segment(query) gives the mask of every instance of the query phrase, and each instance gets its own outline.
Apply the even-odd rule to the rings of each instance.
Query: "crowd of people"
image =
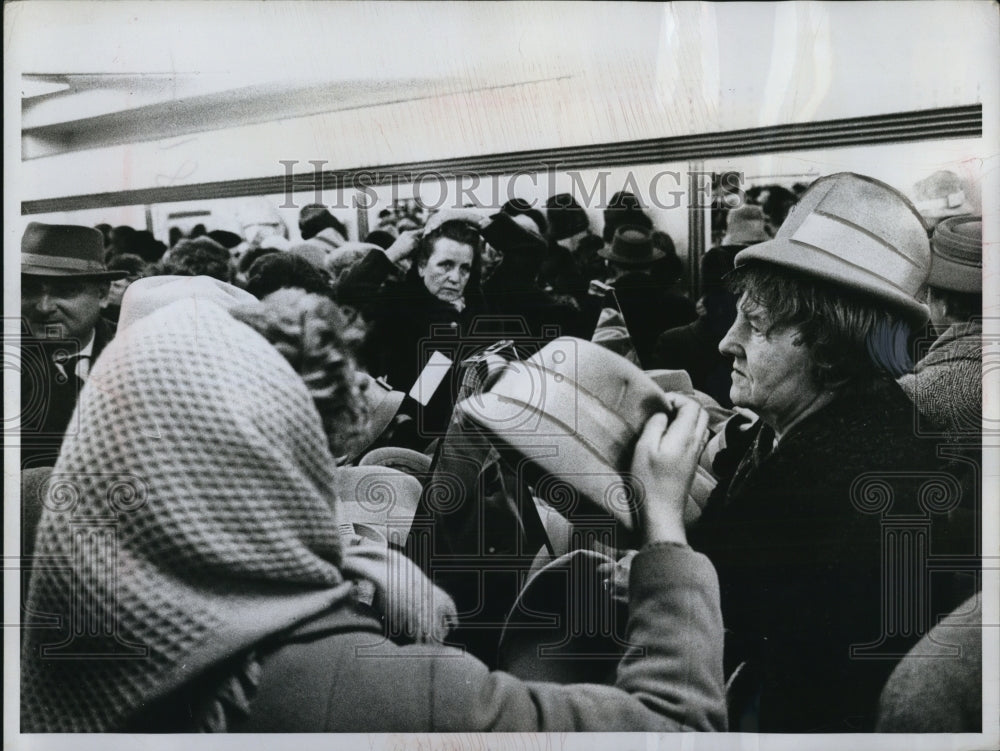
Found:
[[[384,211],[378,226],[359,241],[321,204],[300,209],[300,242],[279,231],[172,233],[169,246],[128,227],[29,224],[22,238],[21,427],[23,606],[22,732],[682,730],[788,732],[979,731],[977,635],[980,505],[982,238],[981,220],[942,172],[913,198],[862,174],[840,173],[727,210],[722,240],[699,259],[701,289],[692,300],[675,246],[630,192],[614,194],[597,229],[572,194],[553,195],[542,207],[512,198],[500,210]],[[518,641],[533,628],[525,602],[540,602],[557,612],[539,640]],[[628,511],[566,501],[612,495],[625,486]],[[509,405],[532,403],[543,422],[514,426]],[[961,644],[962,663],[919,658],[951,643]],[[950,611],[963,625],[942,636],[928,633]],[[936,554],[964,564],[929,574]],[[54,626],[29,622],[40,613],[63,615]],[[551,455],[547,474],[523,468]]]

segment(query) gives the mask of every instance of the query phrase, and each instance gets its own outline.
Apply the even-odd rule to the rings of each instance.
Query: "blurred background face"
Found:
[[[22,275],[22,316],[27,323],[33,336],[41,338],[77,339],[81,346],[85,345],[98,321],[102,305],[108,294],[108,283],[98,280],[67,277],[49,277]]]
[[[429,258],[418,267],[418,272],[429,292],[442,301],[451,302],[463,297],[465,287],[471,275],[474,252],[473,247],[445,237],[435,240],[434,249]]]

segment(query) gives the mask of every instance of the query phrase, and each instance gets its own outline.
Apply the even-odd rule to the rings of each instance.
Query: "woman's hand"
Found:
[[[397,264],[409,257],[414,251],[421,237],[421,230],[407,230],[400,233],[399,237],[384,251],[386,255],[392,263]]]
[[[633,458],[631,470],[632,475],[644,492],[640,506],[641,525],[647,542],[674,542],[686,544],[683,518],[684,511],[698,459],[708,439],[708,413],[694,400],[678,393],[664,393],[664,400],[667,413],[658,413],[649,418],[638,441]]]

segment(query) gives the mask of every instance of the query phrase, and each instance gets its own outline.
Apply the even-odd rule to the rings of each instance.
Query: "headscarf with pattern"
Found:
[[[351,597],[350,569],[385,577],[385,551],[352,567],[344,553],[333,504],[335,467],[321,421],[306,385],[277,349],[215,302],[188,297],[172,302],[135,321],[107,347],[93,369],[75,419],[76,432],[67,436],[51,480],[34,552],[50,565],[35,567],[26,606],[30,625],[23,638],[21,732],[112,731],[126,726],[130,717],[217,665],[248,650],[263,639]]]

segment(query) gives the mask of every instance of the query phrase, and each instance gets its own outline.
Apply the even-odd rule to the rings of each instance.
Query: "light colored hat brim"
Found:
[[[432,461],[431,457],[414,450],[400,447],[389,446],[376,449],[364,455],[359,462],[359,466],[371,466],[376,465],[400,471],[409,475],[418,476],[423,475],[429,472]]]
[[[387,540],[396,545],[404,544],[420,499],[422,487],[418,480],[405,472],[382,466],[367,466],[363,467],[342,467],[337,470],[334,478],[337,500],[335,509],[338,523],[345,524],[366,525],[384,535]]]
[[[734,264],[738,267],[754,259],[801,271],[804,275],[830,281],[851,289],[863,292],[891,303],[913,316],[921,325],[929,319],[929,309],[904,290],[889,283],[885,279],[814,246],[805,245],[789,238],[777,238],[750,246],[737,253]]]
[[[360,441],[357,447],[345,456],[345,461],[350,462],[361,454],[381,436],[391,423],[406,396],[403,392],[393,390],[386,392],[383,398],[374,406],[369,405],[370,410],[368,423],[364,439]]]
[[[483,393],[459,403],[456,407],[460,414],[488,431],[498,449],[512,451],[519,457],[537,457],[529,462],[535,492],[568,519],[591,508],[600,509],[611,516],[626,530],[634,530],[636,509],[632,492],[619,471],[608,463],[607,458],[579,438],[575,430],[547,414],[528,405],[510,400],[492,393]],[[516,425],[525,429],[511,429]]]

